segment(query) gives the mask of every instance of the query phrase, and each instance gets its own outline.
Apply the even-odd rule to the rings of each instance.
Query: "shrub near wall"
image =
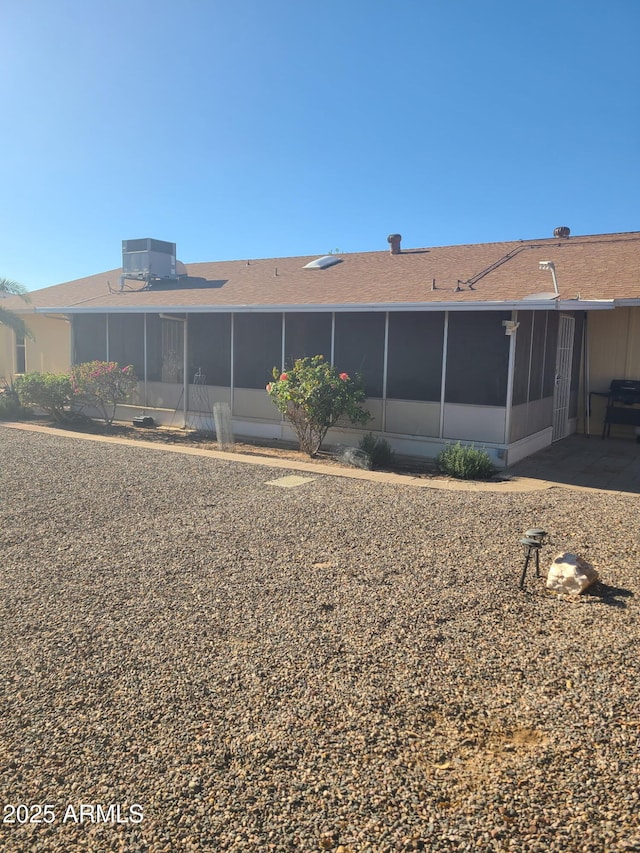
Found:
[[[483,449],[479,449],[472,445],[461,445],[459,441],[456,445],[447,445],[437,457],[437,463],[441,472],[458,479],[477,480],[483,480],[490,479],[496,471],[488,453]]]
[[[131,365],[120,367],[117,362],[92,361],[72,366],[71,381],[74,397],[74,403],[80,406],[88,406],[96,408],[107,425],[111,425],[115,416],[116,408],[118,404],[126,401],[133,393],[137,386],[137,378]]]
[[[361,377],[353,378],[327,363],[322,355],[295,360],[291,368],[280,372],[277,368],[273,368],[273,380],[265,388],[277,408],[291,424],[298,438],[300,449],[312,457],[316,455],[329,429],[342,418],[346,418],[353,424],[365,424],[371,417],[360,405],[366,400]]]
[[[56,422],[64,422],[67,418],[74,394],[69,375],[35,372],[31,372],[15,378],[14,387],[21,405],[26,406],[35,406],[43,410]]]
[[[30,410],[20,403],[20,399],[13,383],[0,383],[0,420],[22,420],[30,416]]]

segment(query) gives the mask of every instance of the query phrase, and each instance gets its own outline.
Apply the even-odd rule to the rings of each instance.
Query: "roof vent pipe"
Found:
[[[568,238],[570,235],[570,228],[566,226],[560,226],[555,228],[553,233],[554,237],[559,238]]]
[[[390,246],[390,252],[392,255],[399,254],[401,250],[401,240],[402,238],[400,234],[392,234],[388,236],[387,241]]]

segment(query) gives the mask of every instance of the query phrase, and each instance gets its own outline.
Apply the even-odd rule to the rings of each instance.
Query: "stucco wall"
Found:
[[[612,379],[627,379],[640,380],[640,308],[630,307],[611,310],[590,312],[588,320],[589,384],[590,391],[607,391]],[[593,397],[589,429],[590,435],[601,435],[606,402],[605,397]],[[611,425],[611,436],[634,438],[634,427]],[[582,382],[578,413],[578,430],[583,432],[585,419],[584,382]]]
[[[36,340],[26,339],[25,359],[27,372],[36,371],[54,373],[64,373],[70,370],[70,324],[65,319],[32,314],[25,316],[26,323]],[[8,379],[17,373],[14,333],[5,327],[0,327],[0,376]]]

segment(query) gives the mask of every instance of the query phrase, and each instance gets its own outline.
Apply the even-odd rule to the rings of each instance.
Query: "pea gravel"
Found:
[[[49,804],[53,822],[1,824],[0,849],[22,853],[85,851],[435,851],[640,851],[640,665],[638,496],[554,489],[524,493],[442,491],[316,475],[293,489],[266,485],[293,471],[0,428],[1,598],[0,788],[4,806]],[[518,540],[531,525],[550,531],[542,562],[560,548],[576,551],[592,562],[604,579],[596,594],[567,599],[545,593],[544,581],[530,576],[524,594],[517,589],[523,554]],[[97,805],[119,805],[121,820],[92,820]],[[82,823],[62,817],[90,805]],[[135,803],[143,812],[142,822],[125,821]]]

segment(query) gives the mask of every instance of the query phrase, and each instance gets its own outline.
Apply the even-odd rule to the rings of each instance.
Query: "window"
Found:
[[[24,374],[26,371],[26,352],[25,339],[24,335],[16,333],[15,338],[16,338],[15,353],[15,374]]]

